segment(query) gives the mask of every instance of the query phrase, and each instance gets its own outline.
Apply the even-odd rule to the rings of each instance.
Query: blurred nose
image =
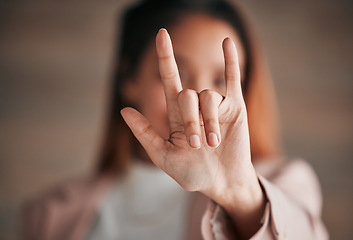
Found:
[[[192,89],[199,93],[203,90],[208,89],[212,89],[210,75],[206,74],[198,74],[198,75],[191,77],[187,83],[182,87]]]

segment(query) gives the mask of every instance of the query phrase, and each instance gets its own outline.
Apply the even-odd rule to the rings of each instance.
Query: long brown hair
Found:
[[[104,141],[98,164],[98,173],[105,173],[120,174],[124,173],[128,166],[133,152],[137,150],[140,146],[125,123],[120,114],[120,110],[129,105],[123,98],[123,89],[126,81],[130,80],[135,71],[144,52],[154,39],[157,32],[162,27],[169,28],[176,24],[187,13],[200,12],[224,21],[230,24],[239,35],[245,54],[245,70],[242,74],[243,82],[242,86],[248,114],[252,159],[264,159],[280,155],[281,143],[280,145],[276,102],[272,84],[267,67],[251,29],[248,18],[245,17],[245,11],[237,4],[222,0],[146,0],[127,9],[122,19],[122,29],[118,37],[121,43],[117,48],[115,63],[116,68],[113,79],[112,92],[112,99]]]

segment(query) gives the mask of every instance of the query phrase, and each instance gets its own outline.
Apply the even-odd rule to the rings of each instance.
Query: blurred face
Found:
[[[237,48],[239,58],[241,73],[244,68],[244,53],[238,35],[230,25],[224,21],[201,14],[193,14],[186,17],[174,27],[168,30],[171,36],[174,52],[180,75],[183,88],[189,88],[199,92],[205,89],[211,89],[225,96],[224,61],[222,47],[223,38],[229,37],[234,41]],[[138,109],[149,121],[151,125],[159,135],[165,138],[169,137],[168,119],[164,91],[159,72],[158,61],[154,42],[147,50],[142,58],[136,73],[126,86],[124,90],[126,99],[135,105]]]

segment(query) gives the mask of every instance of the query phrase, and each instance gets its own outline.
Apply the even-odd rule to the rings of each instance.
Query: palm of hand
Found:
[[[246,112],[242,109],[233,109],[228,102],[233,100],[228,99],[224,99],[219,106],[219,120],[220,134],[222,137],[222,142],[216,147],[212,147],[208,145],[204,124],[200,123],[201,133],[201,146],[197,149],[190,147],[182,121],[180,121],[180,126],[171,131],[170,137],[166,143],[165,151],[163,155],[157,155],[156,158],[160,158],[159,162],[163,163],[160,167],[180,184],[184,188],[190,191],[212,191],[213,186],[219,186],[219,183],[226,181],[225,176],[238,176],[242,175],[240,171],[244,169],[241,164],[245,163],[236,161],[250,160],[249,151],[249,142],[247,128]],[[233,177],[232,179],[233,183],[236,184]]]

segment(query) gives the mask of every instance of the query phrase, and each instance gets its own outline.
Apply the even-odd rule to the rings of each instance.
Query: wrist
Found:
[[[216,201],[219,204],[229,213],[233,213],[240,216],[249,214],[250,213],[264,205],[265,201],[264,193],[255,173],[252,177],[248,178],[248,181],[244,184],[236,186],[230,186],[222,191],[224,192],[220,195]]]
[[[254,170],[253,176],[247,178],[247,182],[240,185],[235,184],[231,187],[225,188],[222,192],[224,193],[219,193],[217,197],[211,199],[221,206],[226,211],[230,218],[231,222],[235,229],[237,234],[240,239],[249,239],[261,226],[261,219],[263,215],[265,208],[266,202],[266,198],[261,186],[256,175]]]

